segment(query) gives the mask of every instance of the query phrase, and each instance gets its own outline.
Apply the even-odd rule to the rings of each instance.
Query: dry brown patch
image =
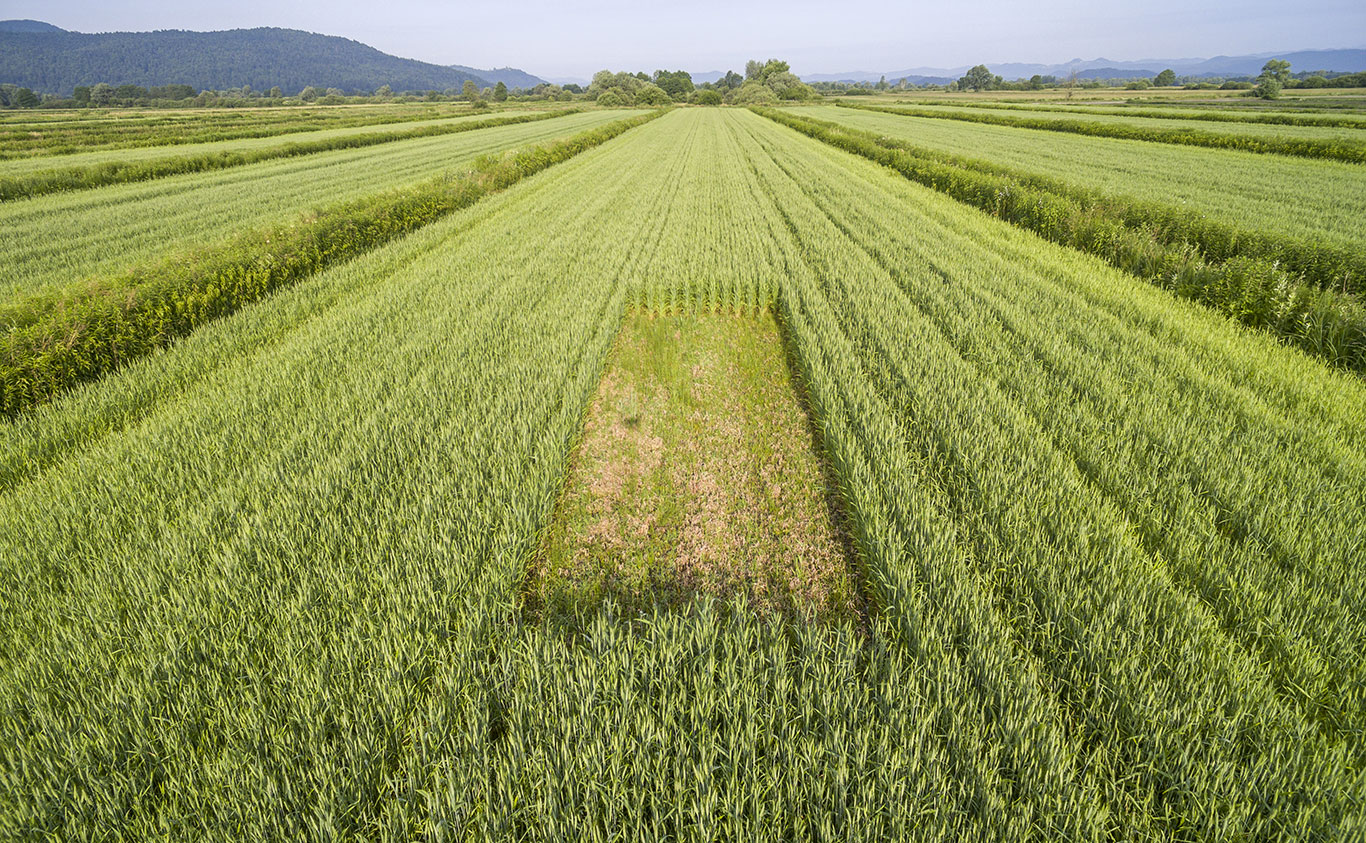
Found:
[[[655,317],[629,316],[589,410],[556,514],[529,580],[528,603],[541,607],[582,608],[607,598],[643,608],[653,603],[676,604],[698,593],[724,598],[739,595],[760,611],[829,616],[857,614],[857,591],[838,517],[827,496],[824,473],[799,396],[787,371],[780,335],[772,317]]]

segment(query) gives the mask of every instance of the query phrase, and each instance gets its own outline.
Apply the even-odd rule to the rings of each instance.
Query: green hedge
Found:
[[[1269,330],[1289,343],[1358,373],[1366,373],[1366,308],[1355,296],[1310,285],[1272,259],[1238,253],[1221,260],[1208,260],[1198,247],[1185,242],[1162,242],[1162,230],[1130,223],[1103,204],[1089,204],[1002,173],[966,167],[924,157],[868,132],[768,108],[754,107],[755,112],[828,144],[892,168],[904,176],[1034,232],[1050,240],[1101,257],[1114,266],[1233,317],[1245,324]]]
[[[531,122],[579,113],[580,107],[534,114],[507,116],[463,123],[421,127],[402,131],[376,132],[302,142],[292,142],[269,148],[241,151],[224,151],[169,157],[140,162],[111,162],[41,171],[27,175],[0,179],[0,201],[28,198],[58,191],[86,189],[116,184],[148,180],[174,175],[224,169],[274,159],[302,156],[327,151],[367,147],[396,141],[457,133],[512,124]]]
[[[1196,129],[1169,128],[1077,120],[1020,117],[1006,114],[986,114],[962,111],[947,111],[917,108],[900,108],[841,102],[837,106],[914,117],[957,120],[984,124],[1072,133],[1090,136],[1146,141],[1323,159],[1354,163],[1366,163],[1366,143],[1334,139],[1257,137],[1224,134]]]
[[[662,115],[662,110],[614,122],[564,139],[479,159],[468,174],[444,175],[412,188],[334,205],[291,224],[258,230],[190,256],[9,305],[0,315],[9,332],[0,343],[0,413],[12,415],[186,335],[200,325],[268,295],[272,291],[394,239]]]

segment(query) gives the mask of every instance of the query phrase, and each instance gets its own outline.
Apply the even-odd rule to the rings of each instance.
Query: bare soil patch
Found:
[[[685,604],[698,594],[740,599],[758,611],[832,618],[857,614],[858,596],[840,516],[827,495],[827,479],[802,402],[787,367],[779,327],[771,315],[632,316],[628,316],[589,411],[556,514],[530,571],[524,592],[528,605],[538,611],[572,614],[610,600],[626,611]]]

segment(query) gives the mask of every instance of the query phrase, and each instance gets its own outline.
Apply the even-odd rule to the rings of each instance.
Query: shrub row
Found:
[[[1366,120],[1338,115],[1275,113],[1239,113],[1206,108],[1197,113],[1168,110],[1164,108],[1108,107],[1086,105],[1072,106],[1049,105],[1042,103],[1022,104],[994,102],[947,102],[916,101],[903,104],[917,106],[939,106],[950,105],[984,109],[1049,112],[1082,115],[1090,114],[1116,116],[1254,124],[1269,124],[1308,127],[1333,127],[1366,129]]]
[[[291,223],[246,233],[220,245],[116,277],[78,285],[56,293],[38,296],[5,308],[0,320],[9,330],[0,343],[0,413],[10,416],[186,335],[200,325],[260,299],[275,290],[415,230],[537,172],[605,142],[664,113],[660,110],[617,121],[564,139],[478,159],[469,172],[441,176],[410,188],[337,204]]]
[[[327,151],[367,147],[397,141],[456,133],[565,116],[583,110],[572,108],[540,113],[499,117],[470,122],[422,127],[400,131],[374,132],[311,141],[286,143],[279,146],[243,151],[223,151],[163,158],[140,162],[110,162],[42,171],[27,175],[0,179],[0,201],[28,198],[58,191],[86,189],[116,184],[148,180],[174,175],[224,169],[274,159],[302,156]]]
[[[1171,128],[1078,120],[1021,117],[1012,115],[911,108],[886,107],[840,101],[837,106],[915,117],[958,120],[993,125],[1073,133],[1083,135],[1275,154],[1359,163],[1366,162],[1366,143],[1339,139],[1259,137],[1224,134],[1196,129]]]
[[[1100,257],[1114,266],[1226,314],[1247,325],[1268,330],[1289,343],[1358,373],[1366,373],[1366,309],[1357,297],[1311,285],[1272,259],[1238,254],[1223,260],[1208,260],[1196,246],[1183,242],[1163,242],[1161,230],[1130,224],[1101,204],[1089,204],[1003,174],[944,163],[890,144],[871,133],[781,111],[755,107],[756,112],[811,137],[886,166],[911,179],[1043,236],[1047,239]]]

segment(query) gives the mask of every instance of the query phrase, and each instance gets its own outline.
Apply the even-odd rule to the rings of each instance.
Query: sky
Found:
[[[179,0],[0,0],[0,19],[31,18],[81,32],[181,29],[206,30],[275,26],[349,37],[396,55],[432,62],[484,68],[514,66],[544,77],[588,77],[597,69],[742,70],[746,58],[785,57],[798,74],[897,70],[1011,62],[1061,63],[1073,58],[1125,60],[1201,57],[1321,48],[1366,47],[1366,1],[1322,0],[1301,8],[1284,0],[1154,0],[1104,4],[1091,0],[977,1],[866,0],[857,4],[807,0],[699,1],[676,5],[605,0],[456,3],[433,0],[237,0],[231,3],[189,3]]]

